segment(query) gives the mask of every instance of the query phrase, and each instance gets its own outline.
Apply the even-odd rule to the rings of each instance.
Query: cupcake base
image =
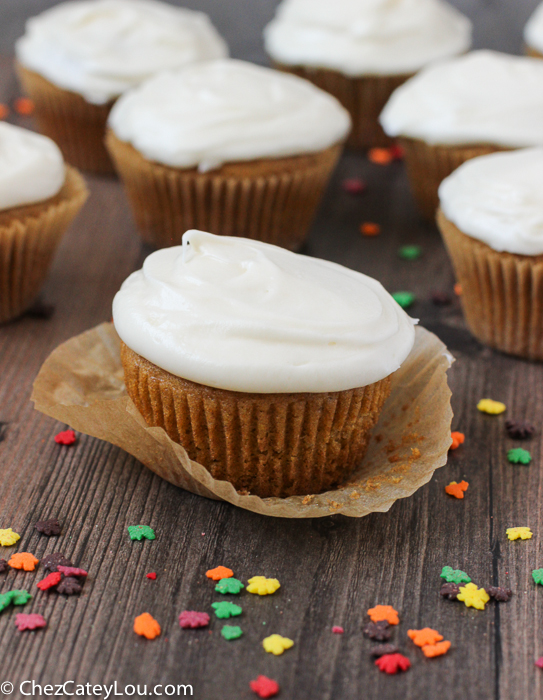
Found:
[[[114,102],[103,105],[95,105],[88,102],[80,95],[58,87],[40,75],[17,63],[17,73],[23,89],[33,101],[35,105],[35,115],[39,130],[56,142],[68,163],[83,170],[100,174],[114,174],[114,168],[104,144],[107,120]]]
[[[533,360],[543,360],[543,256],[527,256],[495,251],[487,245],[463,233],[439,209],[437,217],[438,224],[453,264],[457,279],[462,287],[461,301],[466,320],[471,332],[480,342],[509,354]]]
[[[64,233],[87,199],[88,193],[84,180],[77,170],[67,167],[65,183],[59,193],[54,197],[40,203],[14,208],[0,213],[0,324],[18,316],[31,306],[35,300],[44,282],[57,247]]]
[[[390,376],[370,386],[340,392],[273,394],[243,393],[207,387],[172,375],[146,360],[122,343],[121,354],[127,392],[149,426],[163,428],[171,439],[184,447],[191,459],[203,465],[215,479],[229,481],[238,490],[264,497],[280,497],[317,493],[334,488],[349,476],[365,455],[372,430],[390,391]]]
[[[195,169],[177,169],[149,161],[129,144],[119,140],[110,129],[105,141],[125,186],[140,233],[146,242],[158,248],[181,244],[182,235],[189,229],[198,229],[221,235],[236,236],[259,240],[297,251],[305,240],[321,197],[342,150],[342,144],[338,144],[318,153],[285,158],[223,164],[219,169],[203,173]]]
[[[387,147],[393,144],[394,140],[386,135],[379,122],[378,118],[393,92],[401,85],[414,75],[413,74],[385,75],[372,75],[353,77],[329,69],[291,66],[274,62],[274,67],[282,71],[294,74],[308,80],[323,90],[333,95],[350,113],[352,120],[352,129],[346,145],[354,148],[367,149],[374,147]]]

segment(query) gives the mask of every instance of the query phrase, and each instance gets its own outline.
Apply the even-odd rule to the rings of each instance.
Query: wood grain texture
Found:
[[[141,246],[121,187],[113,178],[88,178],[92,196],[63,242],[44,290],[44,299],[57,305],[51,321],[24,318],[0,328],[0,420],[9,422],[0,446],[0,527],[12,527],[23,536],[16,549],[42,555],[60,550],[91,573],[81,596],[69,598],[37,592],[35,584],[43,575],[11,571],[0,575],[0,591],[26,587],[36,596],[24,610],[45,614],[49,628],[38,633],[19,633],[14,626],[14,610],[0,614],[0,681],[33,679],[43,684],[67,681],[128,684],[191,683],[199,700],[240,700],[253,697],[247,683],[260,672],[280,681],[284,700],[371,700],[416,699],[523,700],[542,696],[541,672],[533,663],[542,653],[543,591],[531,582],[531,569],[543,566],[541,490],[541,425],[543,421],[543,367],[503,356],[479,345],[466,330],[457,300],[451,307],[437,308],[428,300],[431,289],[452,289],[452,272],[435,227],[418,219],[401,163],[381,168],[350,152],[341,161],[304,251],[376,276],[389,290],[410,289],[420,298],[412,313],[447,343],[457,360],[450,372],[455,417],[453,427],[466,433],[466,442],[425,487],[387,512],[356,520],[336,516],[316,521],[289,521],[266,518],[188,494],[159,479],[121,450],[83,435],[71,448],[57,446],[52,438],[63,426],[34,411],[29,401],[32,381],[45,357],[62,341],[110,317],[112,296],[129,273],[140,266],[148,251]],[[243,639],[228,643],[219,636],[222,622],[213,618],[210,631],[181,631],[176,618],[183,609],[207,610],[218,597],[203,573],[218,564],[229,565],[242,580],[258,573],[279,578],[283,587],[272,597],[241,596]],[[366,609],[377,603],[393,603],[402,619],[393,637],[414,663],[410,672],[392,678],[378,672],[367,652],[372,644],[361,635]],[[479,584],[509,585],[515,592],[512,602],[477,611],[439,598],[441,566],[462,567]],[[534,2],[482,2],[465,1],[465,9],[487,23],[477,25],[477,35],[514,50],[509,35],[516,37]],[[476,411],[477,400],[486,396],[505,401],[509,417],[528,417],[539,429],[528,445],[534,460],[529,467],[509,465],[505,451],[513,445],[504,432],[504,417],[487,417]],[[273,4],[239,2],[202,4],[224,17],[239,8],[239,31],[229,18],[230,41],[244,33],[233,52],[255,58],[255,28],[246,33],[252,6],[263,20]],[[447,657],[427,661],[406,637],[407,629],[427,626],[440,630],[454,645]],[[163,635],[152,643],[133,635],[133,618],[146,610],[162,623]],[[18,26],[22,18],[51,3],[1,0],[0,10]],[[295,646],[279,658],[264,653],[259,642],[274,632],[293,638]],[[0,101],[10,101],[17,92],[9,58],[0,59]],[[34,532],[35,521],[58,516],[64,523],[63,537],[48,540]],[[155,542],[130,542],[125,526],[138,523],[150,524],[158,532]],[[358,175],[369,182],[368,194],[358,199],[341,191],[341,178]],[[425,255],[415,263],[398,260],[397,249],[405,242],[423,245]],[[446,497],[443,486],[464,477],[471,484],[463,502]],[[517,525],[531,525],[533,540],[508,542],[504,529]],[[381,237],[361,237],[357,228],[363,220],[382,224]],[[334,623],[346,628],[343,637],[330,633]],[[157,571],[156,582],[144,578],[148,571]],[[0,558],[11,552],[0,548]]]

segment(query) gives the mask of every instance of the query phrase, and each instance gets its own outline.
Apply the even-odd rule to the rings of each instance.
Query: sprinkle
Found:
[[[410,307],[415,301],[416,297],[412,292],[406,291],[399,291],[392,293],[392,296],[402,309],[406,309]]]
[[[88,575],[87,571],[76,567],[59,565],[57,568],[57,571],[62,573],[65,577],[87,577]]]
[[[41,561],[43,568],[47,570],[54,572],[58,571],[58,566],[72,566],[72,563],[61,553],[55,553],[44,556]]]
[[[394,160],[402,160],[404,157],[404,151],[403,147],[399,144],[395,143],[391,146],[390,146],[389,150]]]
[[[473,607],[479,610],[485,610],[485,605],[490,599],[485,589],[481,588],[480,589],[473,583],[467,583],[466,585],[460,587],[460,592],[457,597],[457,599],[463,602],[466,607]]]
[[[452,450],[456,450],[459,446],[465,442],[465,435],[460,432],[454,431],[451,433],[452,443],[449,449]]]
[[[368,159],[373,163],[379,165],[388,165],[394,160],[394,156],[390,148],[371,148],[368,152]]]
[[[221,630],[221,634],[223,638],[229,641],[237,639],[241,637],[243,633],[242,629],[238,626],[228,625],[224,625]]]
[[[457,596],[460,591],[460,585],[453,583],[446,583],[441,586],[440,595],[449,599],[450,600],[456,600]]]
[[[277,634],[273,634],[263,640],[262,644],[266,652],[270,653],[276,656],[281,655],[295,644],[292,640]]]
[[[505,426],[509,437],[513,439],[527,439],[533,436],[536,428],[531,423],[525,420],[505,420]]]
[[[439,656],[445,655],[451,647],[451,641],[442,641],[432,645],[426,645],[422,647],[422,651],[424,655],[428,658],[433,658]]]
[[[463,292],[462,286],[460,283],[456,283],[454,286],[454,292],[457,296],[461,296]]]
[[[4,119],[8,116],[10,111],[8,106],[6,104],[0,103],[0,120]]]
[[[535,583],[536,584],[543,585],[543,568],[539,569],[536,569],[532,571],[532,576]]]
[[[363,235],[368,236],[378,236],[381,232],[381,228],[379,224],[371,222],[365,222],[360,225],[360,231]]]
[[[179,623],[182,629],[191,629],[202,628],[208,626],[210,621],[210,617],[206,612],[188,611],[182,611],[179,616]]]
[[[9,566],[15,569],[21,569],[25,571],[34,571],[35,568],[39,561],[33,554],[26,552],[20,552],[12,555],[8,562]]]
[[[521,526],[523,527],[514,527],[506,529],[506,533],[510,541],[511,540],[521,539],[524,540],[531,539],[533,535],[529,527]]]
[[[69,595],[68,596],[80,593],[82,589],[82,585],[76,578],[72,577],[65,577],[61,582],[56,589],[59,594]]]
[[[7,560],[0,558],[0,573],[3,573],[7,571],[8,569]]]
[[[399,257],[404,260],[411,261],[417,260],[421,257],[422,253],[422,248],[417,245],[406,245],[399,248],[398,253]]]
[[[342,634],[344,633],[344,628],[340,626],[333,626],[332,629],[332,633],[341,635]]]
[[[20,535],[16,533],[10,528],[6,529],[0,529],[0,545],[4,547],[12,546],[20,539]]]
[[[15,100],[14,104],[14,108],[17,114],[21,116],[30,116],[34,113],[35,107],[34,103],[31,99],[24,97],[20,97]]]
[[[449,583],[453,583],[457,584],[464,583],[470,583],[471,579],[464,571],[460,570],[454,570],[449,566],[444,566],[441,571],[440,577],[444,579]]]
[[[490,399],[481,399],[477,405],[478,410],[484,413],[492,415],[498,415],[502,413],[506,410],[506,406],[501,402]]]
[[[390,625],[395,625],[399,623],[399,618],[398,613],[392,606],[388,605],[378,605],[373,608],[368,609],[367,613],[372,621],[372,622],[387,621]]]
[[[233,571],[226,567],[222,566],[218,566],[217,568],[211,569],[206,572],[206,577],[207,577],[215,581],[219,581],[222,579],[233,577]]]
[[[13,590],[4,595],[10,595],[12,604],[17,606],[24,605],[32,599],[32,595],[25,590]]]
[[[535,663],[536,666],[540,668],[543,668],[543,657],[540,657]]]
[[[389,622],[385,620],[381,620],[377,622],[371,622],[364,626],[363,630],[363,634],[369,638],[378,641],[386,641],[390,639],[392,632]]]
[[[146,577],[151,580],[156,580],[157,576],[158,575],[154,572],[150,572],[146,574]]]
[[[229,594],[238,595],[245,587],[242,582],[235,578],[231,577],[232,578],[225,578],[220,580],[215,587],[215,591],[220,593],[224,595]]]
[[[160,635],[161,629],[159,624],[149,613],[145,612],[134,619],[134,632],[139,635],[151,640]]]
[[[35,524],[35,529],[42,534],[48,537],[61,535],[61,525],[58,519],[49,519],[51,520],[40,521]]]
[[[54,438],[55,442],[62,445],[69,446],[76,442],[76,436],[74,430],[68,429],[57,434]]]
[[[448,485],[445,488],[446,493],[458,499],[464,499],[464,492],[468,489],[469,483],[463,480],[459,483],[453,481]]]
[[[280,588],[280,584],[278,580],[273,578],[268,578],[261,576],[255,576],[248,580],[247,592],[259,595],[269,595],[274,593]]]
[[[256,680],[252,680],[249,684],[252,691],[261,698],[271,698],[278,694],[280,687],[277,682],[263,675],[259,675]]]
[[[486,591],[489,596],[498,602],[509,602],[513,594],[512,589],[508,588],[496,586],[497,587],[490,587],[486,588]]]
[[[39,589],[44,591],[57,586],[61,582],[62,578],[62,574],[59,572],[53,572],[49,574],[36,585]]]
[[[30,614],[18,613],[15,617],[15,624],[19,631],[30,630],[34,630],[42,628],[46,626],[46,621],[42,615],[38,614]]]
[[[509,462],[515,464],[522,464],[526,465],[530,463],[532,459],[530,452],[521,448],[510,449],[507,453],[507,457]]]
[[[399,648],[395,645],[391,644],[380,644],[370,649],[370,655],[374,657],[380,657],[386,654],[394,654],[399,652]]]
[[[375,661],[375,665],[378,667],[380,671],[393,675],[401,671],[406,671],[410,668],[411,664],[408,658],[398,653],[393,654],[387,654],[382,656]]]
[[[433,645],[442,640],[443,640],[443,636],[437,631],[431,628],[424,628],[420,630],[408,630],[407,634],[416,646],[421,647],[428,645]]]
[[[342,187],[347,194],[356,195],[361,194],[365,192],[367,188],[367,184],[360,178],[349,178],[342,181]]]
[[[150,526],[144,525],[136,525],[134,526],[128,526],[128,532],[131,540],[135,540],[140,541],[144,538],[148,540],[154,540],[156,537],[154,530]]]
[[[446,306],[451,304],[452,300],[450,296],[446,293],[441,291],[436,291],[432,293],[431,298],[432,302],[437,306]]]
[[[212,603],[212,607],[214,610],[217,618],[222,619],[228,619],[228,618],[241,615],[242,611],[241,607],[231,602],[227,601],[221,601]]]

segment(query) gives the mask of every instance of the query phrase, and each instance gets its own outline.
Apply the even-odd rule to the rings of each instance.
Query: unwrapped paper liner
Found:
[[[348,481],[339,488],[322,494],[281,498],[261,498],[236,492],[231,483],[215,480],[203,466],[189,459],[184,449],[169,438],[162,428],[149,428],[126,393],[120,356],[120,342],[112,324],[104,323],[60,345],[44,363],[35,381],[32,398],[36,409],[82,432],[119,446],[168,482],[201,496],[226,501],[239,507],[269,516],[297,518],[322,517],[338,513],[352,517],[362,517],[372,512],[386,512],[397,499],[407,497],[429,481],[437,468],[445,465],[451,441],[452,411],[446,373],[453,359],[441,341],[423,328],[417,327],[414,349],[402,366],[392,377],[392,390],[376,427],[365,459]]]

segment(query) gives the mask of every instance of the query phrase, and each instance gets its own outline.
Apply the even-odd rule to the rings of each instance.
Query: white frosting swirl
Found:
[[[543,2],[536,9],[530,18],[524,29],[524,39],[527,45],[543,53]]]
[[[509,147],[543,146],[543,60],[532,58],[514,56],[486,50],[479,51],[426,68],[394,91],[379,120],[388,136],[404,136],[421,139],[431,144],[454,145],[476,143],[486,143]]]
[[[265,243],[239,238],[218,236],[198,231],[184,233],[183,245],[157,251],[146,259],[142,270],[135,272],[125,281],[113,302],[113,318],[118,335],[132,350],[170,373],[208,386],[243,392],[271,393],[339,391],[368,385],[389,375],[400,367],[413,347],[414,323],[376,280],[328,261],[305,257]]]
[[[43,201],[57,195],[65,182],[65,167],[62,155],[59,149],[51,139],[22,128],[0,121],[0,211]]]
[[[159,71],[177,68],[198,61],[220,58],[228,55],[228,48],[205,14],[175,7],[157,0],[79,0],[60,4],[27,21],[25,35],[16,43],[16,55],[21,65],[38,73],[60,87],[80,94],[90,103],[105,104]]]
[[[483,242],[497,251],[530,256],[543,254],[543,148],[534,148],[483,156],[468,161],[442,182],[439,191],[441,207],[445,216],[466,234]]]
[[[350,130],[350,116],[335,98],[301,78],[241,61],[226,59],[189,66],[183,70],[158,75],[122,97],[115,105],[110,115],[109,124],[119,139],[130,143],[148,159],[171,166],[185,168],[198,166],[203,172],[227,162],[282,157],[320,151],[342,140]]]
[[[289,65],[300,65],[334,69],[350,76],[369,74],[402,74],[411,73],[436,60],[466,52],[471,46],[471,22],[457,10],[441,0],[308,0],[284,0],[279,6],[275,19],[264,29],[266,51],[274,60]]]

